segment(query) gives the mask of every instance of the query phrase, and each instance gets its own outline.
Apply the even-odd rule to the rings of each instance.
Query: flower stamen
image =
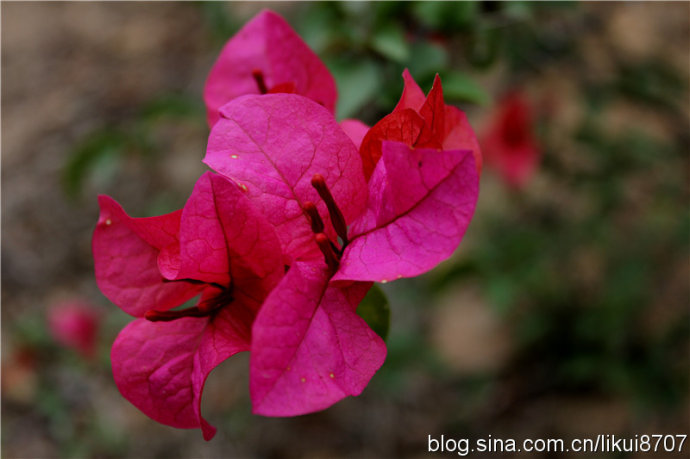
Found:
[[[202,311],[199,307],[186,308],[188,309],[165,311],[149,310],[144,314],[144,318],[150,321],[155,322],[163,321],[164,322],[172,321],[184,317],[204,317],[210,315],[207,311]]]
[[[347,225],[344,217],[341,211],[337,205],[327,185],[323,176],[319,174],[315,174],[312,179],[311,183],[325,203],[328,209],[331,222],[337,234],[341,239],[343,243],[343,249],[348,242],[347,235]]]
[[[303,208],[309,219],[310,220],[312,232],[316,234],[324,232],[324,225],[323,221],[318,213],[317,209],[314,203],[309,201],[304,203]]]
[[[144,314],[144,318],[153,322],[166,322],[185,317],[204,317],[211,316],[224,307],[228,305],[233,301],[232,288],[225,288],[215,283],[209,284],[215,288],[220,288],[220,292],[216,295],[201,302],[197,306],[185,309],[164,311],[150,310]]]
[[[252,75],[258,87],[260,94],[266,94],[268,93],[268,89],[265,83],[264,77],[262,71],[257,69],[252,70]]]
[[[318,233],[315,235],[315,239],[319,248],[325,257],[325,261],[329,268],[333,271],[337,271],[339,265],[339,261],[338,256],[333,248],[333,247],[327,236],[323,233]]]

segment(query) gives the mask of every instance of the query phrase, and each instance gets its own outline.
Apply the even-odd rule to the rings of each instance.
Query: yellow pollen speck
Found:
[[[238,155],[233,154],[232,156],[231,154],[231,158],[234,159],[238,159]]]
[[[246,185],[244,184],[240,184],[239,186],[244,190],[242,191],[246,191],[244,192],[248,191],[248,189]]]
[[[330,373],[329,375],[331,379],[334,379],[335,376],[334,373]]]
[[[384,279],[383,278],[380,282],[383,284],[384,284],[388,282],[388,280]]]
[[[306,381],[306,380],[303,376],[301,379],[302,384],[303,383],[307,382]]]
[[[106,225],[109,226],[112,224],[112,220],[111,219],[107,219],[105,222]]]

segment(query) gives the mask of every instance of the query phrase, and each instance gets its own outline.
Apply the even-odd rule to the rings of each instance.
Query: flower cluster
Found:
[[[475,211],[481,158],[474,134],[462,111],[445,104],[439,77],[426,97],[406,70],[404,92],[394,111],[370,128],[357,120],[336,121],[333,114],[337,96],[334,80],[325,66],[279,15],[263,10],[227,43],[210,73],[204,93],[211,130],[204,162],[214,170],[201,176],[183,209],[156,218],[130,218],[111,197],[99,197],[101,211],[93,239],[96,278],[101,291],[121,309],[137,318],[118,335],[111,353],[114,378],[121,394],[151,418],[177,428],[200,428],[208,441],[216,430],[201,417],[200,400],[205,381],[212,369],[237,352],[250,351],[250,392],[254,413],[270,416],[292,416],[322,410],[347,396],[360,394],[386,357],[384,341],[355,312],[372,284],[422,274],[450,256],[459,244]],[[198,296],[195,307],[176,308]]]

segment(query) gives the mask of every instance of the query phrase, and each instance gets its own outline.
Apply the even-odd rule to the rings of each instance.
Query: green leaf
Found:
[[[234,17],[229,14],[229,9],[227,4],[220,2],[199,2],[194,4],[198,6],[201,10],[203,19],[205,23],[206,29],[210,31],[215,41],[219,43],[223,43],[237,31],[240,25]]]
[[[451,72],[446,74],[442,77],[444,97],[448,99],[476,104],[484,106],[488,104],[490,98],[487,92],[473,79],[467,75],[459,72]]]
[[[377,94],[381,85],[380,71],[378,67],[374,62],[363,60],[341,59],[326,61],[333,74],[337,85],[339,94],[337,108],[338,119],[348,118],[353,116],[368,102]]]
[[[413,44],[411,48],[410,58],[408,62],[409,69],[411,73],[417,81],[423,80],[428,77],[431,77],[441,69],[446,68],[448,57],[446,49],[441,45],[427,41],[420,41]]]
[[[71,154],[63,171],[62,178],[63,186],[66,193],[73,198],[77,196],[81,190],[85,178],[100,164],[107,163],[111,163],[112,157],[117,157],[123,154],[127,144],[127,139],[124,133],[119,130],[106,128],[95,132],[76,148]]]
[[[512,19],[528,20],[532,17],[533,13],[533,7],[532,2],[522,1],[512,1],[501,4],[504,14],[508,17]]]
[[[486,286],[487,290],[486,292],[491,303],[490,303],[500,315],[504,316],[511,312],[515,299],[520,291],[513,280],[503,277],[496,276],[489,281]]]
[[[623,64],[619,66],[619,74],[616,88],[624,95],[634,100],[638,100],[662,108],[672,108],[676,106],[679,100],[683,100],[687,87],[685,82],[678,72],[662,61],[654,59],[637,64],[631,65]]]
[[[402,63],[409,59],[410,54],[410,50],[405,38],[402,27],[394,23],[389,23],[377,30],[371,40],[371,47],[383,56],[393,61]]]
[[[414,5],[413,9],[415,17],[423,24],[432,29],[438,30],[442,30],[453,33],[470,28],[475,23],[479,8],[479,2],[446,2],[430,1],[428,2],[419,2]]]
[[[390,323],[390,309],[387,297],[383,291],[375,284],[369,291],[364,299],[357,308],[357,314],[364,319],[367,324],[385,341],[388,335]]]
[[[501,34],[497,28],[481,27],[475,33],[470,45],[467,49],[467,58],[474,67],[484,69],[492,65],[497,59],[501,42]],[[518,54],[522,49],[521,45],[513,47],[508,44],[507,48]]]
[[[205,121],[205,112],[204,107],[200,100],[185,94],[167,93],[154,98],[148,102],[144,106],[141,111],[141,119],[152,122],[163,118],[182,119],[201,120],[201,122]]]
[[[340,28],[342,21],[338,16],[337,12],[331,5],[324,3],[315,3],[306,8],[302,8],[297,16],[299,22],[296,25],[296,29],[300,36],[316,54],[321,55],[331,46],[339,40],[342,34]]]

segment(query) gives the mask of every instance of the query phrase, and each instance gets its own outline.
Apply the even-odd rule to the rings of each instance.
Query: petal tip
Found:
[[[205,441],[209,441],[213,439],[217,433],[217,429],[206,421],[202,419],[201,422],[201,428],[203,437]]]

